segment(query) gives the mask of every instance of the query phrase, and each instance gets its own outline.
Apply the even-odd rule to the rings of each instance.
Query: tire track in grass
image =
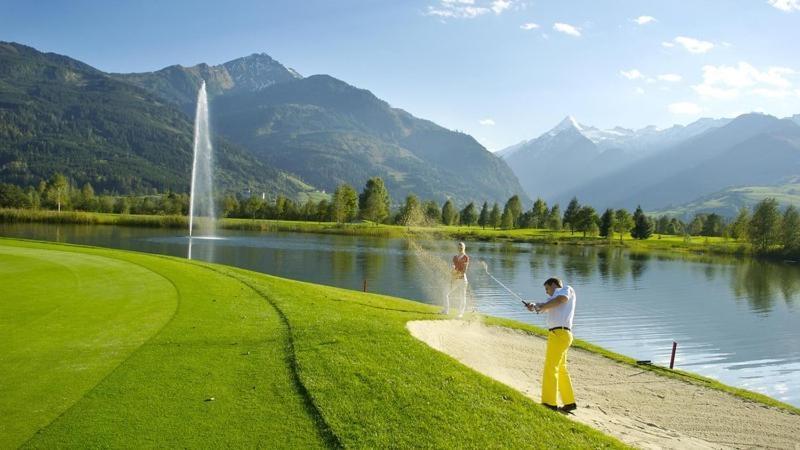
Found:
[[[324,418],[321,411],[300,376],[300,370],[295,351],[293,329],[284,311],[265,293],[248,281],[236,275],[199,262],[187,261],[187,263],[203,268],[232,279],[246,286],[263,299],[276,311],[287,333],[286,350],[286,360],[291,372],[293,385],[303,399],[305,408],[315,423],[323,441],[331,448],[345,448],[341,441]]]

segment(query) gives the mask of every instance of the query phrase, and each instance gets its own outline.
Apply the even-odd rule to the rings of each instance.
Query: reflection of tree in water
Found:
[[[516,264],[516,257],[519,252],[513,243],[505,242],[497,247],[498,251],[504,255],[500,258],[501,268],[508,271],[512,272],[515,268]]]
[[[377,239],[370,241],[374,248],[365,248],[359,258],[359,268],[365,279],[376,278],[380,274],[384,265],[385,257],[385,252],[382,250],[386,248],[388,240],[382,239]]]
[[[735,296],[747,299],[753,311],[768,313],[773,309],[775,298],[782,297],[787,304],[793,305],[800,289],[800,267],[784,265],[761,260],[751,259],[736,265],[731,275],[731,287]]]
[[[564,270],[566,275],[569,280],[576,280],[575,282],[589,279],[593,273],[596,266],[597,253],[596,249],[584,247],[583,248],[571,249],[564,253]]]
[[[716,278],[718,265],[717,266],[713,264],[707,264],[704,268],[704,273],[706,280],[710,282],[714,280]]]
[[[548,245],[533,245],[529,262],[532,274],[536,277],[540,278],[542,282],[546,279],[552,276],[559,276],[562,259],[561,250],[558,246]]]
[[[650,255],[645,253],[631,253],[629,256],[631,263],[630,268],[631,276],[634,281],[638,281],[642,276],[647,269],[648,263],[650,259]]]
[[[331,266],[336,286],[345,286],[345,281],[350,279],[354,273],[355,259],[353,252],[344,250],[342,251],[335,250],[332,252],[331,261]],[[335,245],[335,248],[339,248],[339,245]]]

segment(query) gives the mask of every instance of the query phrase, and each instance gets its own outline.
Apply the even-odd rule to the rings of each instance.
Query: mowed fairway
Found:
[[[291,281],[222,266],[114,250],[0,239],[0,392],[0,447],[332,447],[621,447],[620,442],[533,403],[521,393],[481,375],[410,336],[407,321],[436,318],[433,307],[409,301]]]

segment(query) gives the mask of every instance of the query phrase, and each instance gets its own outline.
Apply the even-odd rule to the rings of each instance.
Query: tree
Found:
[[[407,226],[418,225],[422,223],[423,217],[423,212],[420,205],[419,199],[413,194],[409,194],[406,198],[405,202],[398,215],[398,223]]]
[[[447,225],[451,225],[455,224],[457,212],[451,200],[449,198],[445,203],[442,208],[442,220],[443,224]]]
[[[478,222],[478,215],[474,203],[470,202],[460,213],[460,221],[462,225],[473,226]]]
[[[548,214],[546,225],[546,228],[556,231],[560,231],[562,228],[562,223],[560,209],[560,205],[556,204],[551,207],[551,208]]]
[[[658,234],[671,234],[668,230],[670,222],[670,218],[666,215],[661,215],[657,220],[655,224],[655,232]]]
[[[615,225],[615,213],[613,209],[606,209],[600,219],[599,232],[600,230],[600,236],[605,237],[610,239],[613,238],[614,229]]]
[[[747,238],[747,233],[749,225],[750,219],[750,214],[749,210],[745,207],[741,207],[734,221],[730,227],[730,233],[732,238],[739,240]]]
[[[121,197],[114,203],[114,212],[120,214],[130,214],[131,210],[131,200],[127,197]]]
[[[571,234],[575,232],[575,222],[577,214],[580,209],[580,205],[576,197],[573,197],[569,203],[567,208],[564,213],[563,220],[563,225],[569,227]]]
[[[724,224],[721,216],[717,214],[713,213],[707,216],[702,228],[701,235],[704,236],[721,236]]]
[[[255,195],[251,195],[243,204],[243,209],[245,214],[255,220],[257,214],[262,210],[265,205],[265,201]]]
[[[623,240],[624,234],[630,232],[634,225],[633,219],[628,211],[624,209],[619,209],[615,211],[615,222],[614,231],[620,234],[620,242],[624,241]]]
[[[488,202],[484,201],[479,215],[478,221],[478,225],[485,229],[486,227],[489,223],[489,217]]]
[[[56,173],[48,187],[47,198],[56,205],[59,212],[61,211],[62,207],[66,205],[68,198],[69,187],[67,179],[63,175]]]
[[[784,249],[789,252],[794,252],[800,249],[800,214],[796,208],[790,205],[784,212],[782,220],[782,239],[781,239]]]
[[[675,235],[685,235],[685,224],[681,221],[676,218],[671,218],[667,227],[666,234]]]
[[[519,227],[520,223],[520,218],[522,214],[523,209],[521,201],[518,195],[514,195],[510,197],[506,204],[512,219],[513,223],[513,227]]]
[[[546,228],[547,224],[548,214],[548,208],[546,203],[542,198],[537,198],[533,205],[530,212],[531,218],[532,227],[541,229]]]
[[[94,190],[90,183],[86,182],[81,190],[79,203],[81,208],[86,211],[94,211],[97,209],[97,205]]]
[[[779,242],[780,236],[780,227],[781,217],[778,208],[777,200],[773,198],[767,198],[756,204],[749,224],[748,233],[749,238],[755,250],[761,252],[765,251]]]
[[[512,229],[514,226],[514,222],[513,215],[510,209],[508,204],[505,205],[500,221],[500,225],[502,229]]]
[[[583,232],[583,237],[586,237],[587,233],[591,232],[597,228],[597,223],[599,219],[593,207],[587,205],[581,207],[575,217],[575,229],[578,231]]]
[[[240,207],[239,203],[235,196],[230,194],[226,194],[223,199],[222,204],[222,217],[229,217],[239,209]]]
[[[373,177],[368,180],[364,189],[359,197],[358,203],[360,212],[363,219],[371,221],[377,224],[383,222],[389,215],[390,197],[382,179],[379,177]]]
[[[316,220],[319,222],[324,222],[331,221],[331,213],[332,207],[330,202],[326,199],[321,199],[317,205],[316,210]],[[357,199],[356,204],[357,206]]]
[[[352,222],[358,215],[359,200],[356,191],[349,184],[343,183],[338,186],[334,193],[331,206],[331,217],[334,222],[341,223]]]
[[[704,228],[707,215],[702,213],[695,214],[695,216],[691,222],[690,222],[688,231],[690,235],[694,236],[698,236],[702,234]]]
[[[645,215],[640,205],[638,206],[633,215],[633,220],[634,224],[631,234],[634,239],[645,240],[652,236],[654,229],[654,225],[652,219]]]
[[[501,224],[501,215],[498,203],[495,202],[492,209],[490,213],[489,222],[493,229],[498,228]]]
[[[0,207],[9,208],[23,208],[27,207],[31,204],[29,196],[18,186],[10,184],[0,183]]]
[[[424,212],[426,220],[429,224],[436,224],[441,222],[442,216],[442,212],[437,203],[432,200],[430,200],[424,203]]]

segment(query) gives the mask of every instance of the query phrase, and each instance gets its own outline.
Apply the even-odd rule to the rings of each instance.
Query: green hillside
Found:
[[[136,193],[170,190],[187,193],[189,189],[193,139],[192,121],[175,106],[138,87],[116,80],[85,64],[61,55],[41,53],[29,47],[13,43],[0,43],[0,182],[32,186],[56,172],[62,172],[79,185],[89,182],[100,192]],[[215,147],[219,183],[223,188],[239,190],[247,187],[294,194],[311,188],[290,175],[263,164],[247,152],[218,138]]]
[[[680,217],[691,217],[698,213],[714,213],[729,217],[735,217],[741,207],[751,208],[759,202],[767,198],[775,198],[781,206],[793,205],[800,208],[800,183],[789,183],[775,186],[749,186],[729,188],[700,198],[687,204],[658,211],[653,214],[665,214]]]
[[[265,55],[252,55],[218,66],[199,65],[189,68],[172,66],[156,72],[114,76],[145,88],[162,98],[179,106],[186,104],[186,92],[196,88],[204,77],[210,78],[211,112],[216,129],[228,139],[244,147],[264,163],[298,175],[303,180],[319,188],[331,191],[343,181],[359,188],[373,175],[384,178],[394,201],[399,204],[408,193],[443,201],[450,196],[458,202],[489,200],[504,202],[512,195],[519,194],[528,201],[516,177],[507,165],[468,135],[452,131],[395,108],[366,90],[357,88],[325,74],[302,78]],[[233,82],[233,73],[249,82]]]

